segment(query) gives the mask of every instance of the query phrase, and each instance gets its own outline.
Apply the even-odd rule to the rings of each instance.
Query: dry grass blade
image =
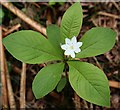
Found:
[[[28,24],[36,30],[45,35],[46,35],[46,29],[39,24],[35,21],[30,18],[20,10],[11,3],[9,2],[1,2],[2,5],[12,12],[17,16],[22,19],[22,20]]]
[[[21,79],[20,92],[20,107],[21,109],[25,109],[26,101],[25,101],[26,87],[26,64],[24,62],[22,65]]]
[[[0,67],[1,72],[1,76],[2,90],[2,102],[3,108],[8,108],[8,104],[7,93],[7,88],[6,77],[5,70],[4,57],[4,52],[2,42],[2,30],[0,25],[0,65],[1,69]]]

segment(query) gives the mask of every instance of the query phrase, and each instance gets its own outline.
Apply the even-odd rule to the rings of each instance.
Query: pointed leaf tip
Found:
[[[68,62],[69,66],[69,80],[72,87],[79,96],[84,99],[91,103],[96,104],[102,106],[110,106],[110,95],[109,84],[107,79],[104,73],[98,68],[91,64],[83,62],[76,61],[72,62],[74,61],[70,61]]]

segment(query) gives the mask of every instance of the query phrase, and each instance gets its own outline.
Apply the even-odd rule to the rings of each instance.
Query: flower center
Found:
[[[70,46],[70,49],[74,49],[74,46]]]

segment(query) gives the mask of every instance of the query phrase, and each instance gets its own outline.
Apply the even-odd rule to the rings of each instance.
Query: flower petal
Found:
[[[74,52],[70,52],[72,53],[70,54],[72,58],[75,58],[75,53]]]
[[[69,45],[70,43],[71,45],[71,43],[70,39],[66,38],[65,39],[65,43]]]
[[[81,50],[80,48],[76,48],[74,51],[76,52],[74,53],[78,53],[82,51]]]
[[[81,42],[77,42],[76,45],[77,47],[81,47],[83,43]]]
[[[77,38],[74,36],[71,40],[71,41],[73,44],[77,43]]]
[[[61,47],[63,50],[67,50],[68,46],[66,44],[62,44],[64,45],[61,45]]]
[[[75,52],[69,49],[67,49],[64,54],[67,55],[71,55],[72,52]]]

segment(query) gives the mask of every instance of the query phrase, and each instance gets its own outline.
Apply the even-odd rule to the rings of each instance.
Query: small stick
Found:
[[[91,18],[91,20],[96,27],[98,27],[98,25],[94,19],[95,18]]]
[[[10,29],[4,33],[2,34],[5,36],[6,36],[16,30],[20,27],[22,26],[19,24],[18,24],[14,26]]]
[[[98,67],[102,70],[103,70],[103,69],[98,61],[96,57],[93,57],[93,58],[95,61]]]
[[[11,109],[17,110],[16,109],[16,105],[15,101],[12,87],[10,79],[9,71],[8,70],[6,58],[5,61],[5,69],[7,82],[8,93],[8,97],[10,108]],[[3,57],[5,58],[5,56]]]
[[[16,66],[12,64],[12,68],[15,73],[18,73],[18,75],[21,75],[21,69]]]
[[[102,15],[110,17],[117,19],[120,19],[120,16],[118,16],[113,14],[100,11],[99,13],[98,11],[98,15]]]
[[[120,12],[120,8],[117,3],[113,0],[112,1],[113,5],[114,5],[119,12]]]
[[[46,35],[46,29],[42,26],[32,19],[30,18],[20,10],[11,3],[9,2],[1,2],[2,5],[12,12],[17,16],[22,19],[22,20],[28,24],[36,30],[44,35]]]
[[[6,32],[8,31],[8,29],[2,26],[2,30]]]
[[[20,92],[20,107],[21,109],[25,109],[25,105],[26,105],[25,99],[26,89],[25,90],[26,86],[26,64],[24,63],[22,63],[22,70],[21,75],[21,79]]]
[[[7,95],[8,97],[7,91],[7,87],[6,78],[5,69],[4,65],[5,67],[4,60],[4,54],[2,42],[2,29],[0,25],[0,65],[1,69],[0,67],[1,72],[1,76],[2,88],[2,102],[3,108],[8,108],[8,102]]]
[[[117,88],[119,88],[120,90],[120,82],[114,81],[109,80],[109,83],[110,87]]]

